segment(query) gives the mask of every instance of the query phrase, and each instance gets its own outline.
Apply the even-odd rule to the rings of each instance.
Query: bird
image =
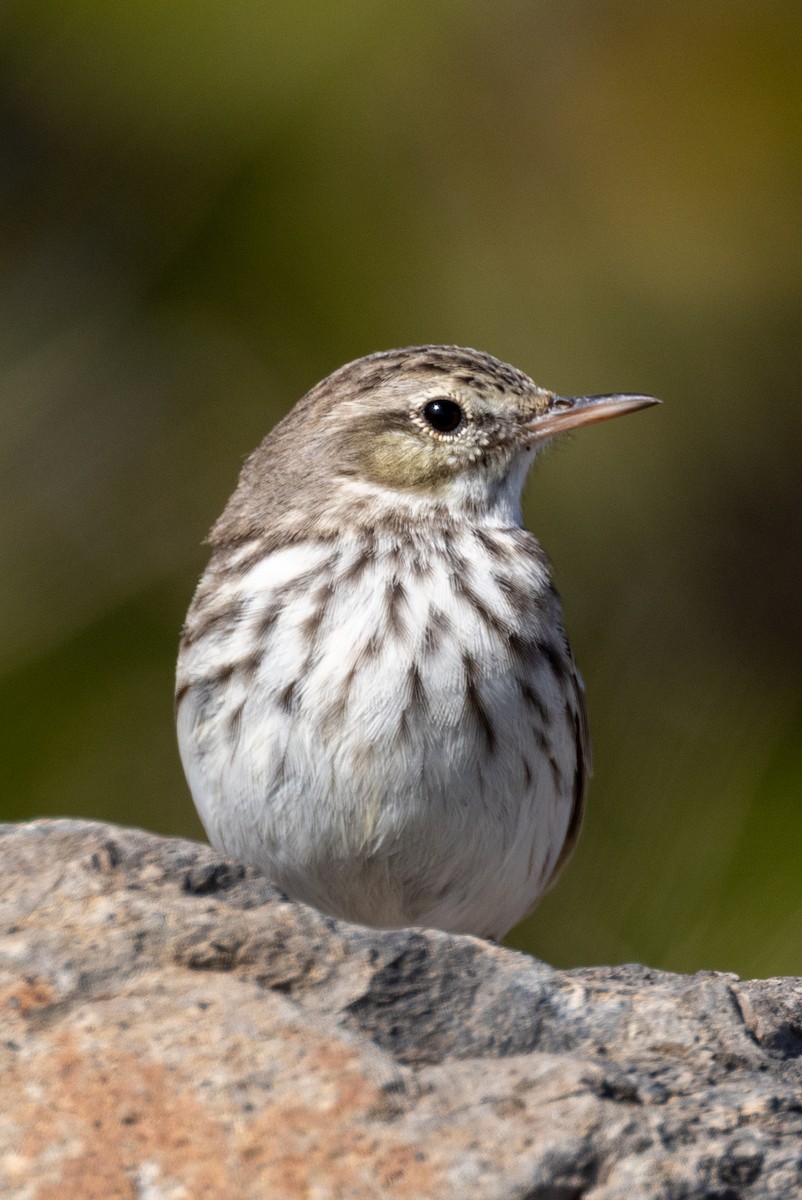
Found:
[[[336,370],[300,399],[244,463],[236,488],[208,537],[212,552],[189,608],[181,636],[175,698],[179,751],[194,802],[212,846],[233,858],[260,867],[280,890],[330,916],[377,928],[426,927],[498,941],[531,910],[557,877],[576,845],[592,763],[584,691],[567,636],[548,557],[522,521],[521,493],[530,465],[557,434],[658,404],[655,397],[637,394],[562,396],[541,388],[525,373],[485,352],[456,346],[421,345],[369,354]]]

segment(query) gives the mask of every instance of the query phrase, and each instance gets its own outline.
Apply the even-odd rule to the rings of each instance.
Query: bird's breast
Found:
[[[558,606],[540,550],[521,530],[500,530],[445,540],[357,539],[331,544],[294,544],[257,558],[238,574],[236,561],[223,587],[220,568],[213,564],[212,603],[206,602],[203,582],[189,616],[179,670],[179,690],[192,684],[207,720],[222,719],[284,724],[301,720],[321,743],[339,747],[341,759],[348,744],[359,740],[385,754],[400,746],[434,749],[449,731],[448,752],[491,756],[516,733],[523,739],[559,707],[559,682],[571,670]]]
[[[573,669],[546,563],[536,543],[520,530],[484,530],[450,538],[344,539],[338,543],[294,544],[248,560],[246,547],[229,572],[213,562],[189,615],[179,667],[179,736],[190,785],[207,828],[219,820],[224,796],[229,807],[234,777],[245,844],[271,809],[284,843],[309,837],[297,829],[299,796],[304,798],[310,823],[317,822],[322,851],[346,856],[370,852],[404,834],[423,856],[454,850],[490,836],[508,847],[537,822],[558,840],[568,820],[564,799],[570,794],[576,763]]]

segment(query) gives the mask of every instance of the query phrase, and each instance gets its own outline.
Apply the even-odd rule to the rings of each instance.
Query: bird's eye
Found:
[[[440,433],[454,433],[461,424],[464,418],[463,410],[459,404],[448,398],[430,400],[423,409],[423,417],[432,429]]]

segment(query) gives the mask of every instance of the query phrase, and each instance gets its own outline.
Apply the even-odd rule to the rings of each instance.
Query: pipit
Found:
[[[559,874],[577,839],[591,762],[582,684],[569,646],[547,556],[522,523],[520,499],[525,476],[538,451],[557,433],[656,404],[646,395],[557,396],[488,354],[452,346],[421,346],[374,354],[348,364],[314,387],[246,460],[236,489],[209,536],[213,552],[190,607],[181,642],[176,695],[179,748],[195,803],[213,846],[241,860],[260,865],[281,889],[329,914],[377,927],[426,926],[498,939],[527,913]]]

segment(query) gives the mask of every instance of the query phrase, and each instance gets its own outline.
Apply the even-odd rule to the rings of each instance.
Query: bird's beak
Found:
[[[525,428],[528,434],[536,440],[545,439],[579,426],[609,419],[661,403],[657,398],[646,395],[622,394],[606,394],[574,397],[551,396],[548,407],[526,423]]]

